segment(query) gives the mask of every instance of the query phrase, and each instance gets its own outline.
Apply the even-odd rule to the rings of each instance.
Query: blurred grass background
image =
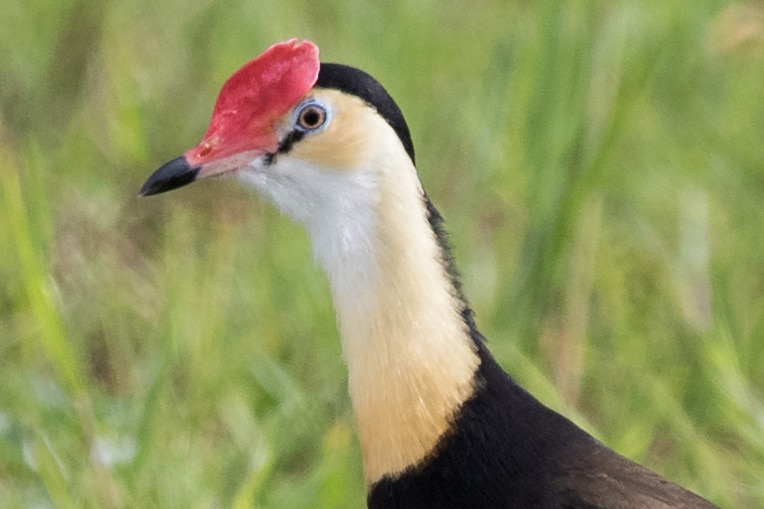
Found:
[[[275,41],[298,36],[318,42],[324,59],[359,66],[376,76],[399,102],[412,128],[423,182],[447,221],[465,284],[483,332],[501,363],[526,387],[619,451],[728,508],[764,506],[764,4],[707,0],[526,2],[480,0],[469,4],[426,1],[201,1],[4,0],[0,39],[0,507],[338,508],[363,506],[364,487],[334,318],[325,279],[313,266],[305,234],[231,181],[214,181],[154,199],[135,198],[149,172],[196,143],[204,132],[218,88],[230,73]]]

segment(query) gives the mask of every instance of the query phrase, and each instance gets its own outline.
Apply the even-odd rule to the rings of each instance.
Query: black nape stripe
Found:
[[[315,87],[335,89],[354,95],[362,99],[379,113],[395,131],[414,164],[415,160],[414,149],[409,130],[402,113],[399,107],[379,82],[363,71],[349,66],[331,63],[321,63],[318,78]]]
[[[471,339],[477,343],[482,343],[486,340],[478,330],[474,320],[474,314],[463,291],[460,275],[455,263],[447,232],[444,226],[444,220],[429,198],[425,193],[423,197],[427,213],[428,222],[437,240],[440,250],[441,256],[440,263],[445,269],[460,305],[462,318],[469,330]]]

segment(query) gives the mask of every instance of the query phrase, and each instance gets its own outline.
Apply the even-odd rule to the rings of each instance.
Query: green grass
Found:
[[[275,41],[296,36],[316,40],[325,60],[357,65],[379,78],[402,106],[414,135],[422,181],[446,218],[466,287],[482,329],[503,366],[543,401],[565,413],[620,452],[730,508],[764,507],[764,111],[764,12],[759,5],[706,0],[526,2],[484,1],[468,5],[403,0],[381,3],[326,1],[125,2],[4,0],[0,35],[0,507],[317,508],[362,507],[364,486],[326,278],[314,267],[304,233],[233,182],[215,181],[152,199],[136,199],[140,185],[153,169],[196,143],[204,131],[218,87],[234,69]]]

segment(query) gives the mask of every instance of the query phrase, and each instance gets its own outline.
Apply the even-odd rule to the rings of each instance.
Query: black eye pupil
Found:
[[[315,111],[309,111],[305,113],[304,117],[304,121],[306,125],[312,126],[316,125],[319,121],[320,115]]]
[[[300,126],[306,129],[314,129],[323,124],[325,117],[325,112],[320,108],[313,106],[314,107],[309,107],[302,111],[299,118]]]

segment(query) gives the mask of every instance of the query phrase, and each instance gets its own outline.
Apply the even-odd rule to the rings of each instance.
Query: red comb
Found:
[[[214,159],[242,151],[265,147],[276,142],[273,126],[274,121],[286,113],[301,98],[309,91],[316,82],[320,66],[317,46],[311,42],[293,39],[273,45],[235,72],[224,84],[219,93],[208,129],[199,145],[188,152],[186,156],[199,162]]]

